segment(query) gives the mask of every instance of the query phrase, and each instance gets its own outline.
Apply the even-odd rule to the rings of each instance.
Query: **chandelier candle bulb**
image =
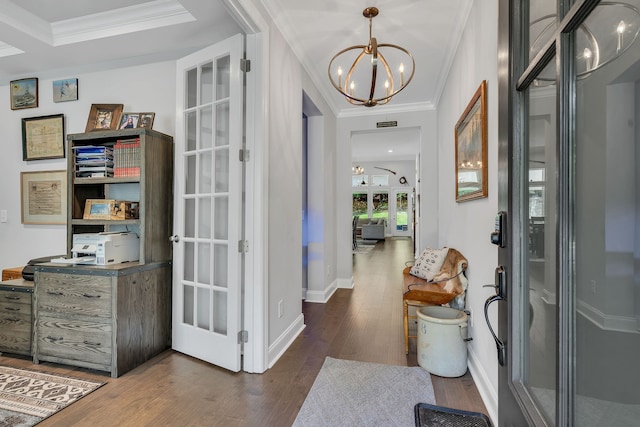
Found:
[[[338,86],[341,87],[342,87],[342,68],[339,66],[337,70],[338,78],[339,81]]]
[[[402,62],[399,67],[401,83],[401,86],[405,85],[404,84],[404,66]]]

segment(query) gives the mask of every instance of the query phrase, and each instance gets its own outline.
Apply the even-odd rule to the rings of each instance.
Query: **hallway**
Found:
[[[199,426],[288,426],[293,422],[326,356],[337,358],[388,364],[416,366],[415,343],[411,345],[410,356],[405,355],[402,328],[401,271],[406,261],[411,260],[412,244],[408,238],[389,238],[384,242],[377,243],[375,249],[367,254],[354,255],[354,276],[356,285],[353,290],[339,289],[327,304],[303,303],[306,328],[276,364],[264,374],[232,373],[176,352],[168,350],[136,369],[117,379],[109,378],[106,374],[49,363],[34,366],[29,359],[0,356],[0,364],[106,381],[106,385],[43,422],[40,426],[163,426],[168,425]],[[468,372],[461,378],[432,377],[437,403],[471,411],[487,412]]]

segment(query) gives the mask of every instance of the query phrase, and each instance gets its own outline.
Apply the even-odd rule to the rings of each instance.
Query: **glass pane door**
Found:
[[[575,414],[576,425],[589,427],[602,426],[631,426],[640,424],[640,371],[638,364],[640,353],[640,168],[640,44],[632,41],[640,28],[640,1],[632,0],[626,5],[602,2],[584,24],[602,41],[608,41],[610,45],[600,44],[600,61],[606,60],[605,50],[610,54],[620,51],[622,55],[579,79],[577,86],[576,137],[576,206],[575,213],[576,243],[576,384]]]
[[[179,241],[174,253],[173,345],[174,349],[234,371],[240,370],[240,348],[238,337],[241,315],[240,284],[240,255],[238,247],[242,234],[242,170],[240,161],[231,161],[231,153],[237,153],[242,147],[242,81],[240,72],[232,63],[239,64],[243,45],[242,36],[237,36],[181,59],[178,63],[178,80],[184,87],[181,109],[182,117],[177,127],[183,138],[176,140],[176,230]]]
[[[524,193],[527,197],[527,209],[523,210],[523,226],[522,235],[526,237],[527,252],[523,254],[525,277],[527,285],[523,294],[523,306],[526,316],[523,349],[523,380],[528,390],[549,423],[553,425],[555,420],[556,388],[557,329],[558,325],[556,288],[556,255],[557,250],[555,234],[557,217],[556,212],[557,185],[555,179],[557,167],[556,155],[556,104],[557,100],[555,78],[553,83],[535,84],[528,90],[528,116],[526,145],[527,165],[524,175],[527,179]],[[555,61],[551,61],[541,74],[547,76],[555,76]]]

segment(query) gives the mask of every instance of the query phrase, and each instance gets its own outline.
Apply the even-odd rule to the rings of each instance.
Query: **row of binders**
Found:
[[[124,140],[118,140],[114,146],[113,150],[114,154],[114,177],[123,177],[140,176],[140,141],[139,137],[134,139]]]
[[[140,142],[139,138],[127,140],[118,140],[114,146],[79,146],[73,147],[74,153],[75,177],[80,178],[103,177],[131,177],[140,176]]]

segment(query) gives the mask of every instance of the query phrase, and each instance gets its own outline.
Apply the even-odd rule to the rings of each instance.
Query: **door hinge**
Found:
[[[248,241],[244,240],[240,240],[239,242],[238,240],[238,252],[241,253],[248,253],[249,249],[249,245]]]
[[[243,330],[238,332],[238,344],[247,343],[248,343],[248,332],[247,330]]]
[[[250,154],[249,150],[245,149],[240,149],[239,152],[239,161],[242,162],[248,162],[250,158]]]
[[[251,61],[248,59],[244,59],[244,58],[240,60],[240,70],[246,73],[250,72],[251,65]]]

